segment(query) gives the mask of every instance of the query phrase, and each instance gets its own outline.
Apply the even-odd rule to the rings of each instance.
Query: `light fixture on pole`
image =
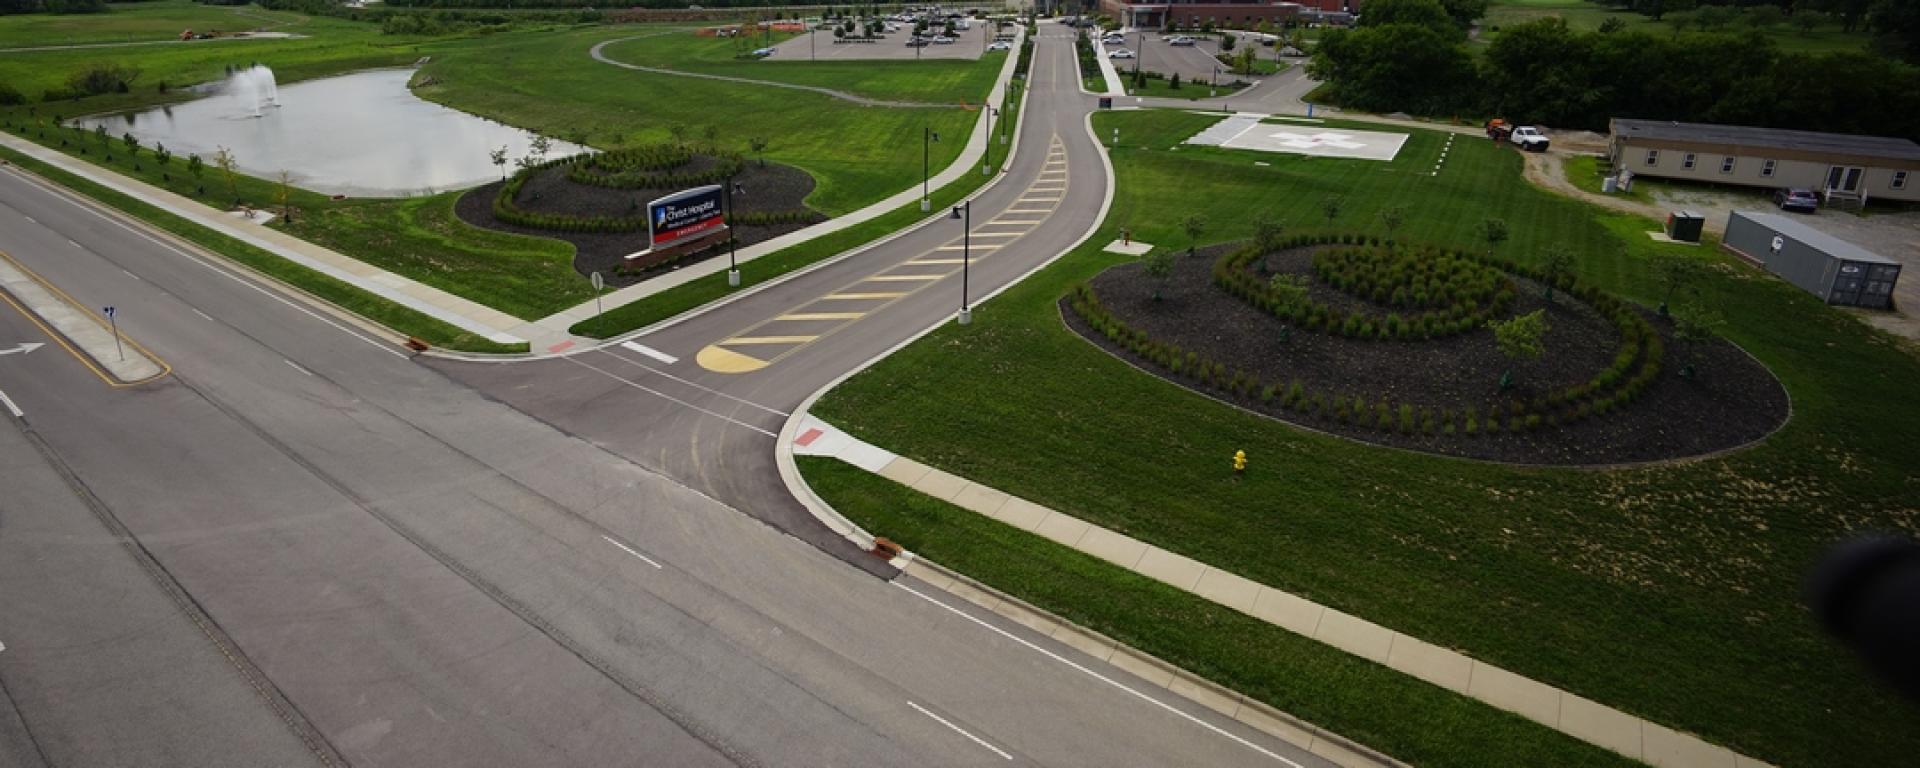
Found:
[[[931,131],[930,127],[923,126],[923,196],[921,202],[921,212],[930,212],[930,143],[939,141],[937,132]]]
[[[962,291],[961,304],[957,320],[963,326],[971,323],[971,311],[969,302],[970,252],[970,213],[971,199],[952,207],[952,218],[963,221]]]
[[[734,230],[734,208],[733,195],[737,186],[733,176],[728,176],[723,193],[724,213],[728,239],[729,251],[729,262],[728,281],[729,287],[738,287],[742,281],[737,265],[737,235]]]

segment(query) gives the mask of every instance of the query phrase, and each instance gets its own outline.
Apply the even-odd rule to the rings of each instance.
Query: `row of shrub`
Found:
[[[1420,252],[1410,247],[1370,246],[1327,248],[1314,253],[1313,264],[1316,275],[1325,283],[1343,292],[1378,305],[1404,309],[1441,309],[1463,304],[1483,304],[1491,301],[1500,289],[1511,285],[1511,280],[1492,267],[1443,252]]]
[[[599,234],[641,231],[648,228],[648,218],[644,211],[624,216],[594,216],[528,211],[518,206],[517,199],[526,182],[538,173],[559,163],[571,163],[572,159],[562,159],[543,163],[523,169],[504,183],[492,202],[493,215],[501,221],[518,226],[557,232]],[[734,211],[730,216],[731,224],[737,226],[778,226],[816,221],[823,217],[815,211],[803,207],[783,210]]]
[[[616,189],[680,189],[720,183],[740,173],[745,164],[739,155],[717,156],[718,163],[708,169],[688,172],[660,172],[641,170],[627,170],[609,173],[595,168],[590,161],[572,164],[566,173],[570,181],[583,184]]]
[[[1287,383],[1263,381],[1257,373],[1227,366],[1202,354],[1151,337],[1112,314],[1089,284],[1076,285],[1069,298],[1070,308],[1095,331],[1135,356],[1175,375],[1239,398],[1306,415],[1404,435],[1475,435],[1561,427],[1618,411],[1641,397],[1660,375],[1665,345],[1651,324],[1631,304],[1570,278],[1562,280],[1562,289],[1613,322],[1621,342],[1610,365],[1587,381],[1525,399],[1515,398],[1457,409],[1370,397],[1366,394],[1310,390],[1296,378]],[[1530,269],[1501,262],[1465,257],[1501,270],[1526,276]],[[1289,243],[1288,247],[1339,240],[1338,236],[1306,236]]]
[[[1267,254],[1258,246],[1232,250],[1214,263],[1214,283],[1229,293],[1297,328],[1355,339],[1412,341],[1435,339],[1462,334],[1482,327],[1488,319],[1505,315],[1518,295],[1512,280],[1495,269],[1454,253],[1438,253],[1450,262],[1450,272],[1439,278],[1449,300],[1443,307],[1405,315],[1396,312],[1378,313],[1343,309],[1304,295],[1291,295],[1276,289],[1266,277],[1255,272],[1250,265]],[[1346,236],[1313,234],[1299,235],[1282,242],[1277,250],[1339,243]],[[1369,259],[1392,259],[1387,256],[1359,256],[1358,251],[1379,250],[1379,245],[1358,249],[1338,249],[1342,254],[1334,258],[1346,265]],[[1465,259],[1467,266],[1451,266]],[[1402,285],[1415,284],[1407,278]]]

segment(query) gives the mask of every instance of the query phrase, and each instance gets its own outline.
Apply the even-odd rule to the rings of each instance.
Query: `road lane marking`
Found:
[[[820,297],[820,300],[862,300],[893,299],[908,295],[904,292],[867,292],[863,293],[835,293]]]
[[[620,346],[666,364],[671,365],[676,363],[678,358],[632,341],[623,342]]]
[[[4,391],[0,391],[0,401],[15,418],[24,418],[24,412],[8,397]]]
[[[1003,226],[1020,225],[1036,225],[1044,223],[1045,219],[1014,219],[998,218],[989,222],[989,225],[999,225]]]
[[[22,215],[27,222],[37,225],[39,223],[34,217]]]
[[[788,321],[850,320],[858,319],[867,313],[861,312],[802,312],[800,313],[793,313],[777,316],[775,320]]]
[[[909,706],[977,744],[1010,761],[1014,759],[1011,755],[963,729],[944,718],[911,701],[908,701]]]
[[[127,270],[123,269],[121,271],[128,276],[138,281],[143,279],[137,275]]]
[[[1305,768],[1295,762],[1157,699],[1024,639],[901,583],[894,580],[893,585],[963,618],[1052,659],[1084,673],[1096,679],[1257,752],[1294,768]]]
[[[604,348],[598,351],[626,364],[703,391],[724,398],[783,417],[791,416],[788,412],[782,411],[714,389],[695,382],[652,367],[620,355],[614,354]]]
[[[927,258],[912,260],[904,263],[911,265],[959,265],[963,263],[963,259],[959,258]],[[980,262],[982,258],[974,257],[969,260],[974,263]]]
[[[297,371],[310,377],[316,375],[307,369],[290,360],[284,360],[282,361]]]
[[[661,564],[609,536],[603,535],[602,538],[632,556],[639,559],[657,569],[664,569]]]
[[[696,354],[696,363],[707,370],[722,373],[746,373],[758,370],[767,366],[770,362],[725,349],[717,345],[708,345]]]
[[[787,335],[783,336],[748,336],[732,337],[715,343],[723,346],[746,345],[771,345],[802,344],[816,339],[819,335]]]
[[[626,378],[579,360],[577,356],[568,356],[563,359],[612,379],[624,385],[653,395],[707,415],[715,417],[774,439],[778,437],[776,433],[753,425],[650,388]]]
[[[991,250],[1001,248],[1001,244],[972,244],[970,245],[961,245],[941,246],[936,248],[935,251],[961,251],[970,249],[973,250]],[[955,259],[945,263],[960,264],[959,260]],[[923,261],[920,263],[936,263],[931,261]]]
[[[76,248],[85,248],[80,244],[72,239],[68,239],[67,242],[72,246]]]
[[[208,321],[214,321],[214,318],[201,311],[196,308],[189,307],[191,311]]]
[[[875,275],[864,278],[862,282],[908,282],[933,281],[944,277],[944,275],[912,275],[890,274],[888,275]]]

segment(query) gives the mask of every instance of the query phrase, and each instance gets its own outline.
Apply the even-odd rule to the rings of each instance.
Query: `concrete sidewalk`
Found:
[[[0,144],[47,164],[146,203],[191,222],[266,251],[466,331],[503,344],[540,341],[509,332],[525,322],[497,310],[395,274],[253,222],[242,219],[180,195],[118,174],[8,134],[0,134]]]
[[[594,301],[588,301],[517,328],[513,332],[530,337],[570,337],[570,326],[594,316],[599,309],[612,310],[705,277],[727,271],[729,262],[725,259],[711,258],[694,265],[643,281],[604,296],[598,310]],[[740,249],[736,260],[743,264],[790,247],[855,226],[914,203],[921,198],[922,185],[916,185],[856,211]],[[987,149],[992,127],[987,110],[981,109],[976,124],[959,156],[926,183],[928,189],[938,189],[977,170]],[[1001,110],[1019,56],[1008,56],[985,104]],[[1024,30],[1017,34],[1013,49],[1018,52],[1026,36]],[[534,353],[545,352],[546,348],[536,343]]]
[[[1529,719],[1579,739],[1660,768],[1770,768],[1767,764],[1674,730],[1283,591],[1277,590],[1212,566],[864,443],[805,413],[792,443],[795,454],[835,457],[926,494],[1031,533],[1429,683]]]

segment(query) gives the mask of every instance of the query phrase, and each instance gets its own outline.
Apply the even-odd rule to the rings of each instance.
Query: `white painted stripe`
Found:
[[[8,411],[16,418],[24,418],[24,414],[18,406],[8,397],[4,391],[0,391],[0,404],[4,404]]]
[[[632,341],[627,341],[621,343],[622,347],[669,365],[676,363],[678,358]]]
[[[123,269],[121,271],[128,276],[136,280],[142,280],[139,276],[127,270]]]
[[[24,216],[23,214],[23,218],[28,222],[34,224],[38,224],[37,220],[30,216]]]
[[[772,408],[710,388],[693,381],[679,377],[620,355],[614,354],[602,348],[601,351],[626,364],[727,399],[783,417],[791,415],[789,413]]]
[[[764,435],[770,438],[777,438],[778,434],[730,417],[724,414],[704,408],[689,402],[644,386],[628,379],[581,361],[576,355],[562,358],[619,382],[627,386],[656,396],[674,403]]]
[[[312,372],[306,369],[290,360],[283,360],[287,365],[299,372],[308,376],[315,376]]]
[[[909,700],[909,706],[932,719],[983,747],[1010,761],[1014,758],[1011,755],[961,728],[942,717]]]
[[[68,239],[69,244],[74,247],[79,248],[84,247],[72,239]]]
[[[963,618],[1052,659],[1086,674],[1210,731],[1242,745],[1261,754],[1295,768],[1305,768],[1298,763],[1286,758],[1225,730],[1068,659],[905,585],[895,581],[894,585]]]
[[[643,561],[657,569],[661,569],[664,567],[659,563],[620,542],[612,537],[603,535],[603,539],[636,558]]]
[[[193,312],[201,317],[206,320],[211,321],[215,319],[201,311],[196,308],[190,308]]]

